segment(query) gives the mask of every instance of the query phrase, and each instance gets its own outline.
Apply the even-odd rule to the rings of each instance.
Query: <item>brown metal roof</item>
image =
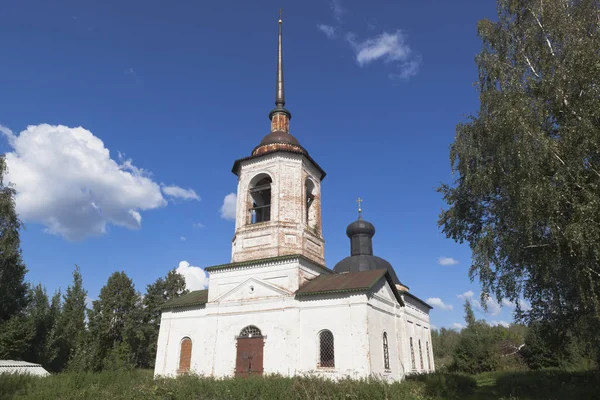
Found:
[[[295,294],[302,295],[348,291],[367,290],[374,286],[387,272],[383,269],[373,270],[327,275],[321,275],[302,286]]]
[[[193,291],[174,299],[169,300],[160,307],[161,309],[182,307],[207,304],[208,298],[208,290],[203,290]]]
[[[288,149],[278,149],[272,153],[279,152],[285,152],[294,153],[302,155],[312,162],[317,169],[322,175],[320,179],[323,180],[327,174],[325,172],[314,159],[304,151],[299,150],[290,148]],[[254,159],[255,158],[260,157],[264,154],[259,155],[253,155],[239,159],[235,161],[232,170],[234,174],[238,175],[238,171],[242,162],[248,160]],[[272,154],[271,152],[265,154]]]

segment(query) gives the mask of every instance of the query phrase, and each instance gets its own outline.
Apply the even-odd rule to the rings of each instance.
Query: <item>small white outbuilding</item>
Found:
[[[28,374],[38,376],[47,376],[51,374],[44,369],[41,365],[24,361],[6,360],[0,360],[0,374]]]

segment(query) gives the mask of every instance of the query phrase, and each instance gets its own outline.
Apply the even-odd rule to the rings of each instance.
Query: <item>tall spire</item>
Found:
[[[279,113],[286,115],[288,120],[291,119],[291,114],[285,107],[284,81],[283,72],[282,47],[282,8],[279,12],[278,31],[278,52],[277,61],[276,84],[276,102],[275,100],[276,107],[270,112],[269,117],[272,121],[274,115]]]

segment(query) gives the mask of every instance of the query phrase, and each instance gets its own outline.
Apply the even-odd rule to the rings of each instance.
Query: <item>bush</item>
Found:
[[[425,386],[425,391],[426,395],[436,398],[451,399],[461,399],[474,393],[477,386],[475,379],[470,376],[462,374],[435,372],[437,373],[423,374],[410,376],[407,378],[407,382],[413,381],[423,383]]]
[[[375,399],[422,400],[457,399],[468,393],[473,381],[463,376],[451,374],[447,376],[438,373],[427,376],[412,377],[405,382],[389,384],[376,379],[364,380],[345,379],[335,382],[330,380],[311,377],[296,377],[292,378],[277,376],[253,377],[246,379],[219,379],[200,377],[192,375],[172,379],[166,378],[153,379],[152,371],[145,370],[104,372],[97,373],[85,372],[80,373],[72,372],[63,373],[44,378],[24,376],[0,375],[0,399],[25,399],[38,400],[47,399],[76,400],[129,399],[136,400],[167,399],[171,400],[184,399],[202,400],[207,399],[231,400],[268,399],[302,400],[311,399]]]

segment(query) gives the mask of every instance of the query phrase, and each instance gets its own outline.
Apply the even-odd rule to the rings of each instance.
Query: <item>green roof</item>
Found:
[[[199,290],[190,292],[181,296],[177,298],[172,299],[163,304],[160,308],[162,309],[171,308],[176,308],[189,306],[202,305],[207,303],[208,299],[208,289],[204,290]]]
[[[328,271],[333,272],[333,271],[323,265],[319,264],[312,260],[304,256],[299,254],[293,255],[285,255],[267,258],[255,260],[241,262],[237,262],[218,265],[205,268],[205,271],[211,271],[228,268],[232,268],[245,266],[260,263],[264,263],[282,261],[290,260],[299,258],[310,262]]]

